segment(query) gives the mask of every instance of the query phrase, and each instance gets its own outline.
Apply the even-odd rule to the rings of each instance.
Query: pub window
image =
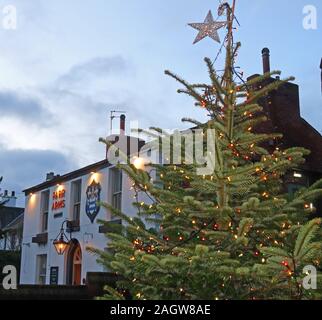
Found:
[[[115,169],[111,169],[111,202],[112,206],[116,209],[121,210],[122,194],[122,171],[118,169],[114,168]]]
[[[295,184],[289,184],[287,187],[288,193],[290,196],[294,196],[294,194],[302,188],[303,188],[303,185]]]
[[[77,180],[72,183],[72,191],[71,195],[72,197],[71,201],[72,207],[72,220],[78,222],[79,224],[80,220],[80,216],[81,200],[81,180]]]
[[[49,204],[49,190],[48,190],[41,193],[41,231],[42,233],[47,232],[48,228],[48,222]]]
[[[36,283],[39,285],[44,285],[46,284],[46,280],[47,262],[47,255],[45,254],[41,254],[43,255],[37,255],[37,268]]]

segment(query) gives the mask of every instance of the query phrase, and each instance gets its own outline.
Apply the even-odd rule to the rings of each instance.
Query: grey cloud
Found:
[[[31,96],[23,95],[13,91],[0,91],[0,117],[10,117],[22,119],[31,121],[31,124],[47,125],[51,123],[53,119],[53,115],[47,110],[42,106],[41,102],[37,99]]]
[[[137,81],[136,76],[135,67],[120,55],[110,57],[96,57],[84,63],[75,65],[66,73],[60,76],[53,85],[47,88],[48,94],[56,100],[61,102],[68,99],[70,103],[69,106],[73,105],[81,111],[87,110],[82,114],[78,114],[79,117],[91,118],[96,117],[96,126],[106,126],[107,119],[109,115],[109,111],[115,109],[128,111],[129,119],[136,120],[141,119],[145,119],[146,124],[156,122],[153,113],[147,111],[145,104],[152,99],[145,99],[149,93],[144,92],[144,100],[139,93],[132,89],[131,83]],[[93,87],[88,84],[92,81]],[[105,82],[100,82],[100,80],[108,80]],[[163,101],[160,107],[163,108]]]
[[[0,145],[0,176],[3,176],[3,180],[1,184],[1,188],[4,189],[14,190],[21,194],[22,190],[29,187],[40,183],[44,181],[46,173],[52,171],[58,174],[63,174],[75,168],[75,164],[64,155],[58,152],[50,150],[11,150],[6,149]]]
[[[125,59],[121,56],[115,56],[111,57],[97,57],[90,60],[84,63],[75,65],[65,74],[58,78],[57,83],[60,86],[67,86],[74,83],[82,82],[97,78],[107,77],[113,74],[113,77],[120,72],[124,73],[128,71],[130,67]]]

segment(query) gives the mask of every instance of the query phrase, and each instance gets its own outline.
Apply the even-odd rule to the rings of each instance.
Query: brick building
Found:
[[[302,165],[299,169],[289,173],[285,178],[285,187],[288,192],[293,192],[301,186],[308,186],[322,178],[322,137],[320,133],[301,117],[300,109],[299,88],[297,84],[288,82],[284,84],[259,101],[260,105],[265,109],[263,111],[269,120],[256,129],[259,132],[275,132],[283,134],[283,138],[278,141],[278,145],[272,141],[270,146],[283,148],[298,147],[303,147],[311,151],[310,155],[306,157],[306,163]],[[265,47],[262,51],[263,65],[263,73],[270,72],[270,50]],[[318,214],[322,216],[322,200],[316,204]],[[279,80],[278,76],[277,78],[269,78],[263,85]],[[322,70],[322,60],[320,69]],[[321,75],[321,84],[322,82],[322,73]],[[251,77],[254,77],[259,75],[255,75]]]

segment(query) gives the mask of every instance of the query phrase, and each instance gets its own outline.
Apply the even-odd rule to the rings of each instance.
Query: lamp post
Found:
[[[70,240],[66,235],[64,229],[64,224],[69,222],[70,221],[66,220],[62,222],[61,228],[59,234],[53,242],[53,244],[58,254],[59,255],[63,255],[66,250],[69,246],[70,244]]]

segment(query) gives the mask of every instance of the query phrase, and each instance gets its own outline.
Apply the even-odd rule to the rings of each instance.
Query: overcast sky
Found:
[[[0,173],[4,178],[1,189],[15,189],[22,200],[21,189],[43,181],[47,172],[63,173],[100,160],[104,158],[104,146],[98,143],[98,138],[107,135],[109,111],[113,109],[126,110],[128,120],[138,120],[141,127],[156,126],[168,128],[183,127],[179,120],[185,116],[201,119],[205,119],[202,111],[193,107],[192,101],[176,93],[178,84],[164,75],[164,69],[170,69],[192,82],[200,82],[208,79],[203,57],[215,58],[220,45],[209,39],[192,46],[196,31],[186,25],[190,22],[202,22],[210,8],[216,17],[218,0],[21,0],[0,0]],[[243,43],[237,63],[247,76],[262,72],[261,59],[261,48],[270,47],[272,69],[281,69],[284,76],[294,75],[300,87],[302,116],[321,132],[322,108],[319,65],[322,54],[322,4],[320,0],[238,0],[237,5],[237,17],[241,25],[234,36]],[[318,30],[304,30],[303,25],[303,7],[308,4],[315,5],[318,13]],[[17,30],[6,30],[1,27],[5,14],[1,11],[8,3],[17,7]]]

